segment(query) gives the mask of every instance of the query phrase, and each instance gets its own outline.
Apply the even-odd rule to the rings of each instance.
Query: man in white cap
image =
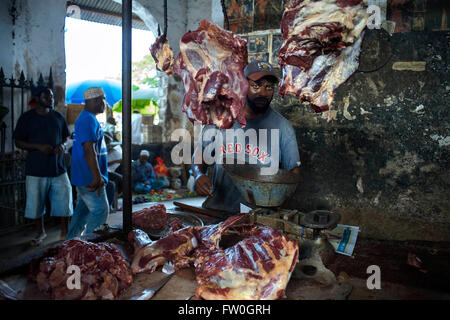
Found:
[[[104,134],[99,123],[96,118],[96,115],[104,112],[106,106],[104,90],[100,87],[91,87],[84,92],[84,96],[86,104],[84,109],[76,120],[74,132],[74,141],[72,153],[71,180],[77,191],[77,202],[69,228],[67,239],[69,239],[80,236],[85,228],[86,234],[93,232],[95,229],[105,224],[109,211],[109,207],[105,187],[108,182],[107,163],[107,148],[104,139]]]
[[[142,150],[139,156],[139,160],[132,163],[132,178],[134,191],[142,194],[149,193],[152,189],[156,191],[163,188],[166,184],[162,181],[158,180],[155,173],[152,165],[148,161],[150,155],[147,150]]]

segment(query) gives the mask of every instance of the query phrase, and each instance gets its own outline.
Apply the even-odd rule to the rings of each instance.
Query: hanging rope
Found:
[[[225,25],[225,29],[228,30],[230,29],[229,20],[227,14],[225,5],[225,1],[223,0],[221,0],[222,9],[224,17]]]
[[[167,0],[164,0],[164,25],[163,38],[166,39],[167,33]]]

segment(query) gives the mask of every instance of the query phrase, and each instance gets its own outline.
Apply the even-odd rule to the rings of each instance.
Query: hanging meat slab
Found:
[[[366,0],[292,0],[286,4],[281,24],[282,37],[285,41],[278,54],[278,60],[283,74],[279,91],[281,95],[291,94],[300,97],[300,102],[308,101],[316,112],[328,111],[332,104],[336,88],[346,81],[357,69],[359,64],[358,60],[363,36],[363,30],[367,23],[368,18]]]
[[[174,60],[173,53],[170,47],[169,43],[167,39],[164,35],[160,35],[156,40],[154,44],[150,47],[150,51],[153,58],[156,64],[156,68],[160,71],[164,72],[169,76],[173,75],[173,66]]]
[[[174,72],[180,76],[184,84],[185,92],[182,109],[192,122],[199,121],[203,124],[213,124],[222,129],[230,128],[236,119],[244,127],[246,123],[243,109],[245,105],[248,88],[248,83],[243,71],[248,62],[247,45],[246,41],[234,34],[206,20],[202,20],[197,30],[188,32],[180,40],[180,53],[174,63]]]

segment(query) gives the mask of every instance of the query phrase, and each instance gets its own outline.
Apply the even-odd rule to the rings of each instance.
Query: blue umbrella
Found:
[[[110,80],[87,80],[79,82],[74,83],[66,85],[66,104],[84,104],[85,102],[83,92],[90,87],[102,87],[106,97],[106,101],[112,106],[118,101],[122,99],[122,83],[118,81]]]

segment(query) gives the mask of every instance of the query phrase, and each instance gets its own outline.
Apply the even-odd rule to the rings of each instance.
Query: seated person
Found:
[[[108,132],[113,138],[113,140],[117,141],[116,128],[116,121],[113,116],[109,116],[107,120],[107,121],[103,127],[104,134]]]
[[[152,165],[148,162],[149,156],[149,152],[146,150],[142,150],[140,153],[139,160],[133,161],[132,166],[132,178],[133,188],[136,193],[140,193],[142,194],[149,193],[152,189],[156,191],[162,189],[165,185],[164,181],[158,180],[155,173]]]

